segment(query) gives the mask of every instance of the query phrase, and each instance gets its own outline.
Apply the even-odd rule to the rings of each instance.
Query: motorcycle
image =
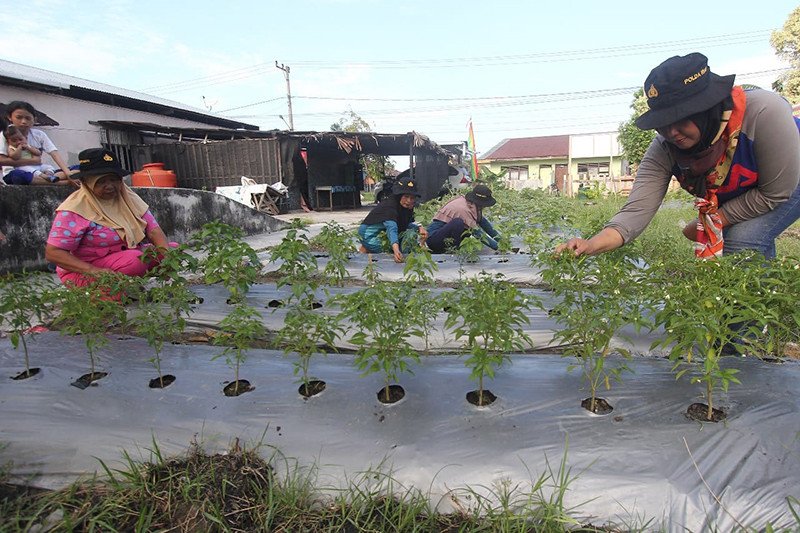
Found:
[[[375,204],[380,203],[383,199],[392,194],[392,189],[397,180],[397,178],[393,176],[384,176],[383,180],[375,186],[374,190]]]

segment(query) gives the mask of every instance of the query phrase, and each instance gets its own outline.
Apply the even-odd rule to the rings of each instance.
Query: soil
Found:
[[[281,300],[275,299],[273,299],[268,302],[266,307],[269,308],[277,308],[282,307],[286,304]]]
[[[398,385],[389,385],[389,395],[387,399],[386,394],[386,388],[382,387],[377,393],[377,397],[380,402],[384,404],[392,404],[397,402],[401,400],[405,396],[405,392],[402,386]]]
[[[486,406],[490,405],[496,401],[497,397],[488,389],[484,389],[482,395],[481,400],[482,400],[479,404],[479,393],[477,390],[469,391],[466,395],[466,400],[471,404],[480,407]]]
[[[240,379],[240,380],[231,382],[226,385],[223,390],[224,395],[229,397],[238,396],[251,391],[255,389],[255,387],[251,385],[249,381]]]
[[[173,375],[167,374],[163,375],[161,379],[157,377],[150,380],[149,385],[150,388],[165,388],[172,384],[177,378]]]
[[[598,415],[605,415],[610,413],[613,411],[613,407],[603,398],[595,398],[595,409],[592,411],[590,408],[591,402],[591,398],[587,398],[581,401],[581,407]]]
[[[80,389],[85,389],[93,384],[93,382],[103,378],[109,374],[105,372],[94,372],[85,374],[80,377],[75,381],[70,384]]]
[[[326,389],[326,382],[321,380],[309,380],[307,388],[305,384],[301,384],[298,390],[298,393],[305,398],[309,398],[319,394]]]
[[[713,408],[711,421],[707,419],[707,411],[708,407],[707,404],[702,403],[694,403],[689,406],[686,412],[687,417],[693,420],[704,422],[719,422],[727,418],[727,414],[721,409]]]
[[[42,370],[37,367],[35,368],[31,368],[16,375],[11,377],[11,379],[16,380],[22,380],[27,379],[34,376],[38,374]]]

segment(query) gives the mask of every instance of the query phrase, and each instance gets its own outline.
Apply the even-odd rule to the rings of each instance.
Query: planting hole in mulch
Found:
[[[70,384],[80,389],[85,389],[93,384],[93,382],[103,378],[109,374],[105,372],[96,372],[92,373],[88,373],[83,375]]]
[[[511,251],[516,254],[520,253],[520,248],[518,247],[512,247]]]
[[[310,305],[310,309],[313,310],[315,310],[323,307],[323,305],[321,302],[317,301],[312,301]]]
[[[707,404],[697,402],[690,405],[685,413],[687,417],[693,420],[704,422],[719,422],[727,418],[727,414],[723,410],[715,408],[712,409],[712,416],[710,420],[707,417],[707,412],[708,408]]]
[[[226,396],[231,397],[238,396],[247,392],[249,392],[255,389],[247,380],[243,380],[239,379],[241,380],[231,382],[223,388],[223,392]]]
[[[466,394],[466,400],[471,404],[480,407],[486,406],[490,405],[496,401],[497,397],[488,389],[484,389],[482,394],[479,398],[479,391],[476,390],[470,391]]]
[[[31,368],[18,374],[15,376],[11,376],[10,379],[17,380],[22,380],[27,379],[36,375],[40,372],[41,368],[35,367],[37,368]]]
[[[195,304],[203,304],[204,302],[204,298],[200,296],[195,296],[195,297],[191,299],[190,303]]]
[[[388,398],[386,396],[386,388],[384,387],[380,389],[377,393],[377,397],[380,402],[384,404],[392,404],[397,402],[401,400],[405,396],[405,392],[402,386],[398,385],[390,385]]]
[[[594,410],[590,409],[591,403],[591,398],[587,398],[581,401],[581,406],[586,410],[598,415],[606,415],[612,412],[613,408],[605,399],[601,398],[595,398],[595,403]]]
[[[321,380],[309,380],[308,385],[304,384],[301,384],[298,390],[298,393],[305,398],[309,398],[321,393],[326,387],[326,382]]]
[[[276,299],[272,299],[267,303],[267,307],[270,308],[277,308],[282,307],[286,304],[281,300]]]
[[[149,388],[153,389],[158,388],[165,388],[172,384],[176,379],[175,375],[165,374],[160,380],[158,377],[154,378],[149,381]]]

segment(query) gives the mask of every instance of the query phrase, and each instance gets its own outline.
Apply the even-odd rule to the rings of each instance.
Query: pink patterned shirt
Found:
[[[70,211],[57,211],[46,243],[55,247],[69,251],[76,257],[89,263],[106,255],[127,249],[127,245],[120,237],[115,230],[102,226]],[[144,232],[160,227],[149,210],[142,216],[147,225]]]

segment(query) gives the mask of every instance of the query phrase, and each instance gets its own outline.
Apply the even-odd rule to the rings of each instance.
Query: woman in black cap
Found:
[[[62,283],[83,286],[92,281],[92,274],[107,271],[114,271],[133,276],[142,276],[158,264],[157,260],[144,264],[140,258],[146,246],[156,246],[163,249],[176,244],[169,242],[143,200],[122,182],[122,178],[131,173],[122,168],[113,152],[100,148],[83,150],[79,155],[79,172],[71,177],[80,179],[81,187],[56,208],[56,213],[46,245],[45,256],[48,261],[57,265],[56,271]]]
[[[705,55],[694,53],[672,57],[653,69],[643,85],[650,109],[635,121],[640,129],[655,129],[658,134],[643,157],[628,201],[598,234],[589,239],[572,239],[558,246],[555,251],[572,250],[576,255],[600,253],[617,248],[634,239],[645,229],[661,204],[672,176],[677,178],[681,186],[696,197],[699,218],[684,227],[683,234],[694,242],[697,257],[711,257],[747,249],[762,252],[767,259],[775,257],[775,238],[800,217],[800,122],[792,116],[791,105],[779,95],[762,89],[745,90],[734,84],[734,76],[720,76],[710,72]]]
[[[414,207],[417,200],[420,196],[415,180],[405,179],[394,184],[392,188],[392,195],[383,200],[380,204],[371,210],[358,229],[361,245],[359,250],[363,253],[380,253],[384,251],[384,241],[388,241],[395,261],[399,263],[404,260],[399,240],[401,235],[408,229],[419,231],[419,237],[423,243],[427,235],[426,229],[414,222]]]
[[[458,248],[467,229],[471,230],[483,243],[494,250],[498,248],[497,240],[501,237],[489,221],[483,215],[483,209],[493,206],[496,202],[489,187],[482,184],[476,184],[472,191],[455,198],[440,208],[434,216],[432,222],[428,227],[428,235],[427,244],[432,253],[443,253],[450,248],[454,249]]]

